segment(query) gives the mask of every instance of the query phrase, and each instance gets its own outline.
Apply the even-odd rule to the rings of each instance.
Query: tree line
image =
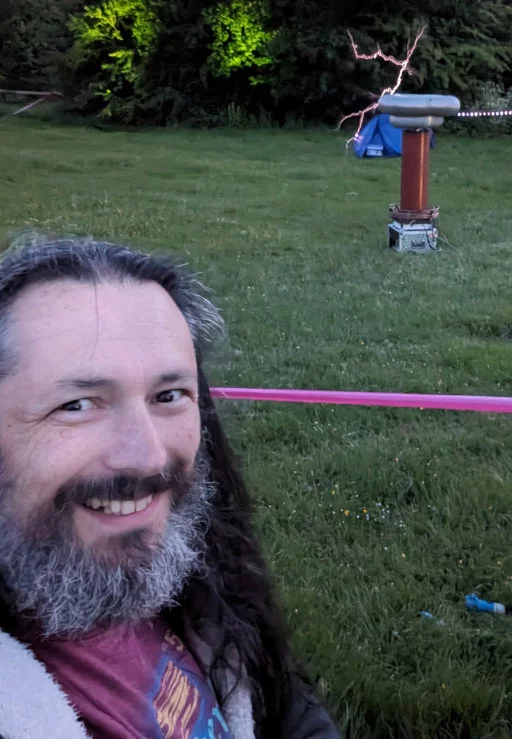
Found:
[[[360,49],[369,52],[380,46],[386,53],[401,58],[406,52],[407,43],[424,24],[428,28],[413,58],[414,74],[406,76],[403,89],[420,92],[452,93],[458,95],[467,107],[476,103],[485,83],[500,91],[512,87],[512,5],[510,0],[262,0],[94,0],[85,5],[77,0],[2,0],[0,11],[0,85],[14,89],[56,89],[66,94],[74,110],[128,124],[171,125],[181,121],[202,125],[260,122],[336,122],[340,116],[368,103],[368,97],[394,81],[397,70],[381,61],[355,61],[349,38],[349,30]]]

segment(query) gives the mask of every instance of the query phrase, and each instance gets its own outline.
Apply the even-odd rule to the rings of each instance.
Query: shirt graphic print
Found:
[[[93,739],[230,739],[230,734],[210,684],[184,643],[172,633],[161,619],[133,624],[121,624],[95,632],[80,639],[51,639],[29,643],[30,647],[61,686]]]
[[[164,638],[160,663],[155,682],[156,693],[152,699],[163,739],[174,739],[174,737],[183,737],[187,739],[224,739],[229,736],[228,729],[218,706],[213,698],[213,690],[209,696],[204,696],[204,677],[198,675],[197,670],[191,669],[186,648],[177,636],[167,632]]]

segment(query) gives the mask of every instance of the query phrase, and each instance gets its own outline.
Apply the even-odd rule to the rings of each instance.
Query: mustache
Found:
[[[68,482],[60,487],[54,499],[54,507],[60,511],[72,505],[82,505],[92,498],[97,498],[101,500],[117,500],[126,501],[137,500],[154,494],[172,491],[175,499],[180,500],[193,481],[195,476],[194,470],[187,473],[183,462],[174,462],[166,467],[162,472],[155,475],[146,477],[123,475],[100,479],[78,479]]]

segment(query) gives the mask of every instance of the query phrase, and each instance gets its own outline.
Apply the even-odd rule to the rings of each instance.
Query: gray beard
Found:
[[[215,490],[206,456],[201,453],[196,461],[194,478],[177,504],[171,508],[171,514],[163,535],[148,546],[147,533],[141,530],[125,536],[120,548],[119,563],[114,564],[96,557],[92,551],[83,547],[73,534],[70,524],[56,536],[44,538],[27,534],[9,511],[8,499],[16,493],[14,486],[0,479],[0,596],[16,619],[35,623],[42,637],[71,637],[86,633],[96,627],[120,621],[132,622],[151,617],[166,607],[174,607],[188,579],[202,568],[210,506]]]

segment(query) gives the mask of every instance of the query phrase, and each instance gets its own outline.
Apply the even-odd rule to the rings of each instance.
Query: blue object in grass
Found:
[[[475,611],[486,612],[496,614],[505,614],[506,608],[503,604],[495,602],[490,602],[479,598],[474,593],[465,597],[466,606],[468,610]]]
[[[422,611],[419,612],[420,617],[427,620],[434,620],[435,617],[430,612],[422,610]]]
[[[431,621],[439,625],[445,625],[445,622],[441,619],[438,618],[428,611],[422,610],[423,611],[419,611],[419,617],[420,616],[422,620]]]

